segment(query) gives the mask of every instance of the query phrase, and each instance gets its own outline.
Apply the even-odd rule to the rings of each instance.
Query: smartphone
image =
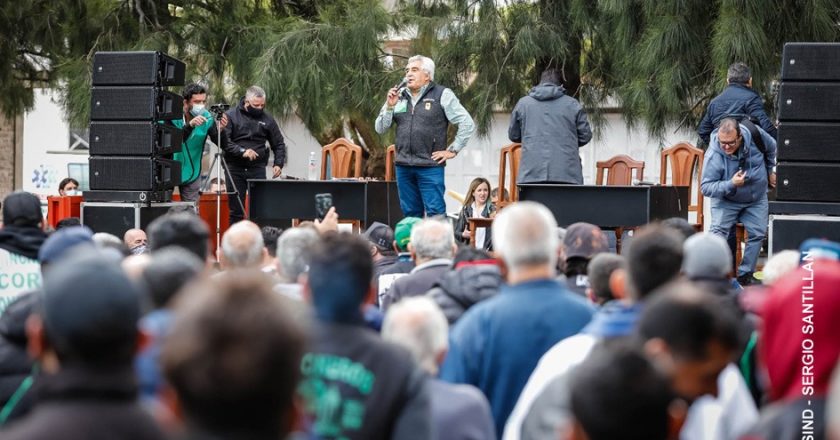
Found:
[[[317,219],[322,221],[330,209],[333,205],[333,198],[331,193],[322,193],[315,195],[315,207],[316,215]]]

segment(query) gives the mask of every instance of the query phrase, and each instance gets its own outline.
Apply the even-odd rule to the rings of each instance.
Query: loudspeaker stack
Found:
[[[840,43],[787,43],[784,48],[781,72],[781,85],[778,106],[778,114],[777,201],[770,204],[770,252],[774,253],[784,248],[796,248],[803,239],[812,237],[793,237],[797,232],[810,229],[803,226],[803,222],[817,222],[818,226],[810,231],[823,231],[820,237],[840,241],[840,181]]]
[[[94,55],[93,66],[90,120],[90,146],[89,179],[91,192],[84,195],[86,200],[121,202],[171,202],[172,189],[180,183],[181,171],[179,162],[172,160],[172,154],[181,150],[182,131],[165,121],[183,118],[183,100],[180,95],[166,90],[167,86],[184,86],[185,66],[183,62],[159,52],[99,52]]]

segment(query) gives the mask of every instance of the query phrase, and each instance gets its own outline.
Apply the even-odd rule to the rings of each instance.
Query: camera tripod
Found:
[[[227,163],[224,159],[221,140],[222,139],[220,122],[223,114],[223,110],[218,112],[213,112],[216,119],[217,134],[216,143],[217,150],[211,163],[208,178],[202,185],[200,189],[200,193],[205,193],[209,187],[211,181],[215,170],[215,177],[217,180],[217,188],[214,192],[216,196],[215,205],[216,209],[215,224],[215,230],[216,244],[215,255],[217,262],[219,257],[221,244],[221,194],[228,195],[228,199],[230,204],[230,195],[235,195],[236,204],[237,202],[244,213],[245,212],[244,205],[238,195],[239,191],[231,176]],[[225,190],[222,192],[221,181],[225,181]],[[227,177],[223,179],[222,174],[223,168]],[[210,110],[215,110],[215,106]],[[232,189],[230,192],[228,188]]]

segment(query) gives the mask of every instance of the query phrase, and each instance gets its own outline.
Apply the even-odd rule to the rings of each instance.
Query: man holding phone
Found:
[[[777,150],[775,139],[758,126],[757,131],[766,146],[766,154],[761,152],[753,140],[749,129],[731,117],[722,120],[718,129],[712,133],[709,147],[706,151],[701,182],[701,192],[711,199],[711,211],[712,223],[710,232],[726,238],[732,227],[738,222],[744,223],[748,239],[741,263],[737,271],[738,281],[743,285],[752,284],[754,280],[753,275],[762,243],[766,233],[768,222],[768,208],[767,189],[776,186],[776,176],[774,170]]]

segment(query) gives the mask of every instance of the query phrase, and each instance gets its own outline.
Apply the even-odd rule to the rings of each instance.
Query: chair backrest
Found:
[[[362,148],[345,138],[340,138],[322,148],[321,173],[321,180],[327,180],[327,168],[330,166],[332,178],[344,178],[353,177],[357,178],[362,176]],[[353,173],[351,176],[351,165],[354,165]]]
[[[642,161],[637,161],[626,155],[617,155],[606,161],[600,161],[596,162],[597,173],[595,185],[605,185],[609,186],[616,185],[631,185],[633,178],[632,174],[635,169],[636,173],[636,180],[643,180],[645,163]],[[604,178],[607,170],[606,181]]]
[[[499,182],[498,186],[499,190],[497,207],[503,207],[518,200],[518,189],[516,185],[521,157],[521,143],[513,143],[502,147],[500,154],[500,161]],[[510,180],[506,188],[506,179],[508,171]],[[509,197],[504,197],[505,189],[509,192]]]
[[[689,212],[696,212],[697,221],[695,225],[702,231],[704,224],[704,199],[699,186],[702,173],[702,168],[704,157],[704,151],[686,142],[681,142],[661,151],[661,161],[660,184],[668,184],[668,170],[670,165],[671,186],[689,186]]]
[[[395,145],[391,145],[386,148],[385,165],[385,181],[392,181],[396,180],[395,159],[396,152],[395,149]]]

